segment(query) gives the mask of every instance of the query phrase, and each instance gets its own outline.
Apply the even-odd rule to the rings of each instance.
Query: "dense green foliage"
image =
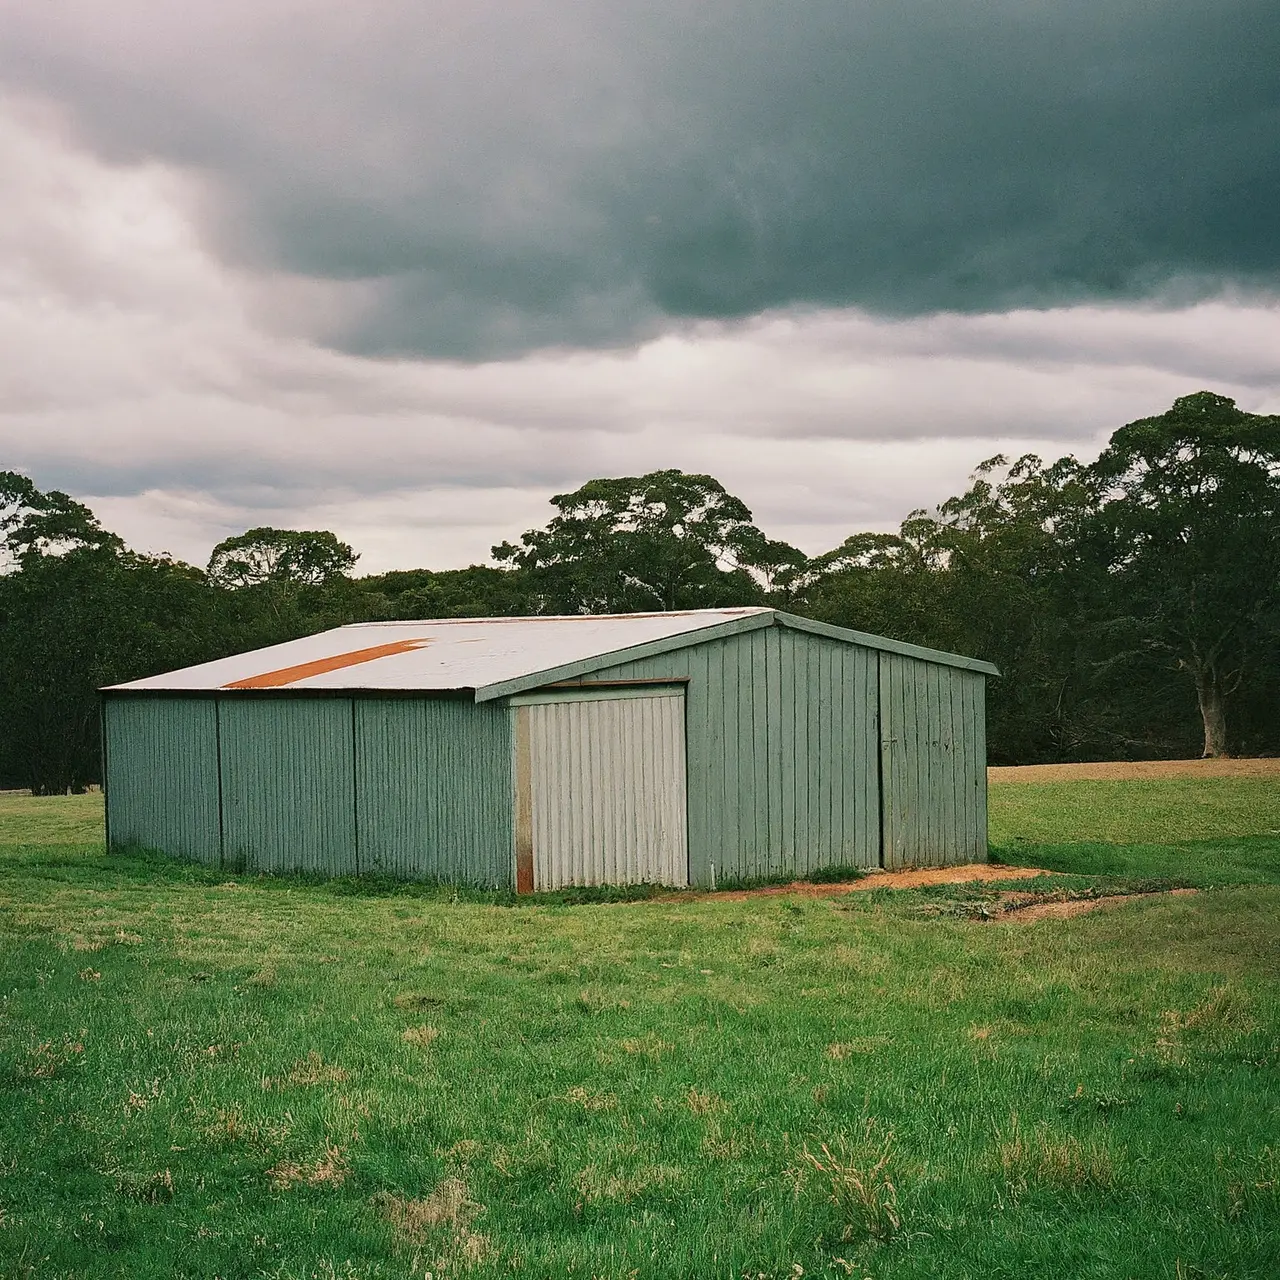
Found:
[[[751,512],[711,477],[668,470],[637,478],[593,480],[572,494],[552,496],[559,513],[545,529],[525,533],[518,547],[505,542],[494,549],[495,558],[522,573],[535,613],[620,612],[730,606],[763,598],[778,581],[788,581],[801,571],[806,558],[793,547],[767,539],[751,522]]]
[[[0,1275],[65,1278],[253,1276],[292,1280],[449,1276],[841,1277],[1271,1277],[1280,1272],[1280,1110],[1279,839],[1267,837],[1137,849],[1102,843],[1049,793],[1034,823],[1042,839],[1095,837],[1094,844],[1020,846],[1008,859],[1059,866],[1073,892],[1145,890],[1154,876],[1218,886],[1191,897],[1145,899],[1074,919],[990,924],[978,913],[1002,884],[731,901],[689,893],[658,902],[568,907],[411,887],[395,892],[224,873],[162,860],[103,853],[96,797],[0,799]],[[1028,814],[1003,812],[1019,785],[991,789],[995,823],[1015,832]],[[1275,803],[1254,779],[1251,813]],[[1204,783],[1182,780],[1187,811]],[[1053,893],[1051,880],[1011,886]]]
[[[989,690],[989,741],[992,761],[1013,762],[1280,752],[1280,418],[1244,414],[1224,397],[1202,392],[1181,399],[1167,413],[1120,428],[1097,463],[994,458],[980,465],[967,491],[929,512],[913,511],[896,534],[856,532],[837,549],[811,559],[760,531],[744,504],[711,477],[672,471],[594,481],[552,500],[558,514],[545,526],[494,548],[495,565],[351,577],[356,553],[329,532],[256,528],[216,546],[206,570],[131,552],[64,493],[42,493],[23,475],[0,474],[0,784],[53,793],[79,789],[99,776],[96,687],[362,620],[773,604],[829,622],[993,660],[1004,674]]]

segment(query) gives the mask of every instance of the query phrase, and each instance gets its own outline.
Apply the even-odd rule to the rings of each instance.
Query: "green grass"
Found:
[[[994,859],[1008,864],[1040,867],[1051,871],[1161,879],[1195,887],[1277,883],[1276,850],[1280,837],[1280,785],[1268,778],[1185,778],[996,784],[989,789],[989,835]]]
[[[1230,839],[1242,836],[1280,836],[1280,787],[1274,779],[1251,777],[1218,777],[1193,779],[1174,777],[1155,779],[1037,783],[1020,782],[993,784],[989,791],[989,837],[993,846],[1002,847],[1018,843],[1045,844],[1096,842],[1119,844],[1168,844],[1194,840]]]
[[[78,845],[100,843],[103,839],[103,798],[100,791],[76,796],[38,797],[12,792],[0,792],[0,844]]]
[[[1191,841],[1176,845],[1116,845],[1099,842],[1059,845],[1021,845],[993,850],[993,859],[1012,865],[1030,866],[1058,872],[1073,872],[1091,876],[1115,876],[1165,880],[1179,885],[1208,888],[1230,885],[1277,884],[1277,851],[1280,841],[1267,837],[1243,837],[1235,840]]]
[[[105,856],[94,839],[93,799],[0,800],[0,1275],[55,1277],[647,1277],[980,1277],[1270,1277],[1280,1274],[1280,841],[1247,830],[1165,849],[1155,837],[1110,846],[1067,805],[1029,832],[1044,844],[1001,847],[1002,857],[1054,860],[1071,878],[1032,887],[1123,892],[1158,876],[1227,886],[1043,924],[984,923],[937,912],[999,888],[586,905],[508,904],[450,891],[244,878],[140,856]]]

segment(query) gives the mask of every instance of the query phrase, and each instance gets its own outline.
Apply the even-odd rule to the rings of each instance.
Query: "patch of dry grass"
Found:
[[[325,1062],[318,1051],[310,1051],[305,1058],[297,1061],[287,1075],[287,1084],[303,1087],[346,1082],[351,1074],[345,1069],[335,1064]]]
[[[28,1050],[26,1061],[18,1066],[18,1075],[33,1079],[51,1079],[66,1067],[80,1060],[84,1052],[86,1031],[82,1029],[77,1036],[64,1035],[56,1040],[47,1040],[39,1043]]]
[[[1154,1043],[1154,1052],[1157,1059],[1167,1063],[1185,1063],[1189,1052],[1193,1049],[1213,1051],[1247,1036],[1259,1027],[1248,993],[1229,983],[1214,988],[1190,1010],[1169,1009],[1162,1012]]]
[[[437,1027],[427,1024],[422,1024],[402,1030],[401,1040],[405,1043],[427,1050],[437,1040],[441,1033]]]
[[[707,1159],[719,1161],[734,1161],[742,1159],[752,1147],[749,1136],[739,1131],[733,1130],[727,1131],[721,1122],[713,1121],[708,1125],[701,1144],[701,1152]]]
[[[151,1204],[167,1203],[175,1198],[174,1184],[171,1171],[167,1168],[162,1171],[151,1175],[143,1175],[120,1173],[116,1174],[115,1189],[117,1194],[140,1203]]]
[[[898,1208],[898,1192],[890,1173],[894,1132],[890,1131],[875,1143],[876,1126],[869,1120],[862,1141],[852,1146],[844,1140],[820,1144],[816,1153],[805,1146],[801,1153],[801,1164],[791,1172],[798,1189],[816,1180],[842,1224],[840,1243],[864,1240],[889,1241],[900,1231],[902,1221]]]
[[[650,1031],[645,1036],[624,1038],[617,1042],[626,1055],[643,1057],[655,1062],[665,1055],[674,1051],[676,1045],[662,1039]]]
[[[701,1091],[691,1086],[685,1095],[684,1101],[690,1112],[695,1115],[704,1116],[720,1114],[728,1110],[728,1104],[724,1098],[714,1093]]]
[[[847,1041],[829,1043],[826,1049],[826,1056],[834,1061],[842,1061],[854,1056],[872,1054],[892,1044],[892,1037],[885,1035],[876,1035],[855,1038]]]
[[[493,1258],[494,1252],[488,1237],[471,1229],[472,1221],[483,1212],[483,1206],[473,1199],[465,1182],[455,1177],[447,1177],[439,1182],[426,1197],[410,1198],[389,1192],[379,1192],[371,1201],[391,1227],[401,1246],[431,1253],[427,1274],[439,1274],[467,1270]],[[414,1274],[422,1274],[417,1268],[422,1260],[415,1258]]]
[[[574,1176],[573,1183],[582,1203],[593,1204],[603,1202],[630,1203],[652,1190],[677,1186],[684,1180],[683,1170],[671,1165],[642,1165],[625,1171],[605,1170],[593,1164],[581,1170]]]
[[[583,1086],[574,1086],[569,1089],[565,1096],[568,1101],[588,1112],[602,1112],[614,1110],[619,1103],[616,1094],[609,1092],[599,1092],[593,1091]]]
[[[344,1149],[331,1144],[326,1144],[323,1154],[311,1163],[300,1163],[290,1160],[281,1160],[266,1171],[266,1177],[271,1188],[276,1191],[287,1191],[300,1184],[312,1187],[339,1187],[348,1179],[350,1168]]]
[[[1036,1185],[1058,1192],[1110,1188],[1116,1180],[1113,1157],[1107,1147],[1098,1140],[1083,1140],[1071,1134],[1055,1134],[1042,1127],[1030,1133],[1023,1132],[1015,1115],[1012,1122],[1010,1136],[999,1145],[999,1162],[1010,1191],[1017,1195]]]

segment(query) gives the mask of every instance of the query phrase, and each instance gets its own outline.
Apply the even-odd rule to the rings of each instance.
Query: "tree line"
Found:
[[[218,544],[204,568],[132,551],[82,504],[14,472],[0,472],[0,784],[48,794],[80,789],[101,777],[97,688],[356,621],[447,617],[667,610],[765,603],[834,624],[989,659],[1003,672],[989,689],[989,744],[993,763],[1276,752],[1280,745],[1280,417],[1248,414],[1222,395],[1204,392],[1178,399],[1169,411],[1120,427],[1096,462],[995,457],[979,464],[966,491],[931,510],[912,511],[895,534],[856,532],[836,549],[812,558],[760,531],[747,507],[712,477],[668,470],[637,477],[598,479],[551,499],[557,513],[546,526],[494,547],[492,565],[356,576],[357,555],[331,532],[256,528]]]

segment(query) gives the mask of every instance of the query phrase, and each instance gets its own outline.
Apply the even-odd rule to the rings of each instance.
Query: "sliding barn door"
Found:
[[[685,723],[683,688],[586,690],[530,697],[516,705],[517,885],[523,891],[554,889],[572,885],[688,884]]]

